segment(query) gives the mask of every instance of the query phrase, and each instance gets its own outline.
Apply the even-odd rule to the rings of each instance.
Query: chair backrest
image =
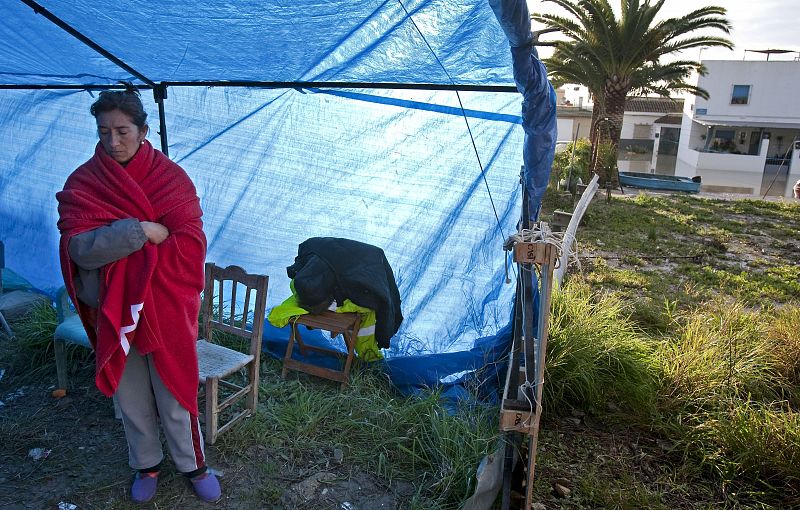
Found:
[[[56,293],[56,299],[55,301],[56,305],[57,321],[59,324],[69,317],[76,314],[72,305],[71,300],[65,287],[61,286]]]
[[[212,342],[213,331],[225,332],[243,338],[255,340],[250,342],[250,354],[256,355],[261,348],[261,340],[265,318],[268,276],[248,273],[241,267],[232,265],[225,268],[221,268],[212,263],[205,263],[205,287],[203,299],[202,316],[203,332],[207,341]],[[248,318],[252,312],[252,328],[248,329]]]

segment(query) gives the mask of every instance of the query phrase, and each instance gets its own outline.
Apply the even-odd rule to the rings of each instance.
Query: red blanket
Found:
[[[201,211],[194,185],[182,169],[146,141],[124,169],[98,143],[94,156],[69,176],[63,190],[58,193],[61,266],[67,290],[77,308],[96,353],[96,385],[106,396],[113,396],[121,377],[129,348],[133,344],[141,355],[151,354],[157,370],[166,387],[190,413],[197,415],[197,391],[199,379],[196,354],[197,322],[200,303],[199,295],[204,286],[203,267],[207,242],[202,230]],[[169,238],[157,245],[147,241],[142,249],[101,269],[100,307],[96,310],[79,301],[76,296],[74,278],[77,271],[67,249],[72,236],[125,218],[162,223],[169,231]]]

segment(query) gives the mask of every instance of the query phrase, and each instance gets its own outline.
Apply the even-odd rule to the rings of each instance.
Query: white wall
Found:
[[[557,118],[558,136],[558,140],[564,140],[571,141],[575,136],[577,131],[577,139],[585,139],[589,138],[591,123],[591,116],[586,115],[574,116],[566,114]]]
[[[769,140],[763,140],[761,152],[758,156],[753,156],[738,154],[708,153],[702,153],[694,151],[698,156],[696,166],[696,175],[701,176],[702,180],[701,190],[708,191],[741,193],[755,195],[760,194],[761,186],[769,144]]]
[[[699,159],[700,153],[696,151],[692,150],[681,152],[681,148],[679,146],[679,155],[676,163],[675,176],[693,177],[697,175],[697,164]]]
[[[704,141],[700,136],[706,134],[706,127],[693,121],[692,115],[694,104],[694,97],[687,97],[684,103],[684,112],[681,125],[681,132],[678,147],[678,152],[675,172],[675,176],[693,177],[697,175],[697,167],[699,156],[698,149],[702,149]]]
[[[574,120],[571,118],[557,118],[557,137],[558,141],[571,141],[573,136],[574,124]],[[587,130],[588,133],[588,127]]]
[[[620,133],[620,138],[631,139],[629,138],[634,138],[634,129],[636,125],[641,125],[643,124],[650,125],[650,133],[647,139],[653,139],[654,130],[652,126],[656,120],[665,114],[630,112],[625,112],[623,119],[623,124]]]
[[[730,122],[739,121],[780,123],[800,123],[800,92],[797,87],[800,82],[800,62],[790,61],[702,61],[708,71],[706,75],[698,77],[698,85],[708,91],[710,95],[709,99],[696,98],[695,113],[698,118]],[[747,105],[730,104],[733,85],[750,85],[750,97]],[[707,113],[700,115],[696,114],[698,109],[706,109]]]

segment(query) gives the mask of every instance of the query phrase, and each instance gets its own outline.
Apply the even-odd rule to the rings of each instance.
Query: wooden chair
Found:
[[[325,311],[320,314],[299,315],[290,319],[291,331],[289,341],[284,359],[282,375],[285,378],[289,369],[299,371],[341,383],[340,389],[345,388],[348,382],[349,372],[354,355],[355,340],[360,326],[360,315],[356,313],[337,313],[330,311]],[[299,323],[310,328],[316,328],[331,332],[333,338],[338,334],[342,334],[348,352],[344,353],[340,351],[304,344],[298,328]],[[346,356],[341,370],[333,370],[297,360],[291,358],[295,341],[303,355],[307,355],[308,350],[339,357]]]
[[[260,356],[265,315],[268,279],[265,275],[249,274],[239,266],[218,267],[208,262],[205,266],[205,287],[202,306],[202,330],[206,338],[197,341],[200,382],[205,386],[205,441],[213,445],[219,436],[237,422],[255,413],[257,404]],[[228,334],[246,340],[249,345],[246,353],[214,343],[214,332]],[[243,410],[229,412],[234,414],[221,425],[223,411],[245,398]],[[253,298],[252,317],[252,328],[247,330],[247,324]],[[240,291],[244,291],[244,301],[240,300]],[[224,306],[229,303],[229,310]]]

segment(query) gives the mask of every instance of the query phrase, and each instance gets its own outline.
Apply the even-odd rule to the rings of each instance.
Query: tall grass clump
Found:
[[[12,375],[18,383],[24,383],[55,380],[56,371],[53,344],[53,334],[58,324],[56,309],[48,302],[40,302],[34,306],[23,316],[15,320],[11,326],[14,332],[13,349],[9,354],[11,357]],[[93,351],[82,346],[68,343],[65,347],[65,358],[67,369],[70,373],[79,368],[83,369],[89,367],[93,358]]]
[[[569,406],[593,409],[604,409],[609,402],[643,416],[649,414],[655,401],[657,373],[652,348],[634,327],[621,300],[613,294],[593,294],[586,283],[574,279],[561,289],[553,293],[546,366],[546,381],[543,398],[546,409],[557,410]]]
[[[20,348],[32,353],[48,350],[52,344],[53,333],[57,325],[56,311],[51,304],[44,302],[40,302],[31,308],[29,312],[22,317],[14,321],[13,328],[17,344]]]
[[[55,372],[55,366],[53,352],[53,333],[57,325],[56,311],[48,302],[41,302],[32,307],[24,316],[15,320],[12,325],[15,347],[11,364],[15,369],[16,375],[21,377],[21,381],[35,380],[43,374],[50,371]]]
[[[709,471],[727,482],[745,482],[755,486],[780,487],[783,492],[799,496],[800,422],[796,409],[800,393],[798,374],[800,363],[798,328],[800,324],[800,310],[796,305],[779,309],[747,309],[739,301],[720,300],[675,316],[675,336],[662,344],[659,351],[662,375],[659,405],[664,433],[682,443],[688,456],[695,456]]]
[[[788,340],[792,335],[788,328],[797,326],[798,320],[789,311],[781,312],[779,321],[772,323],[772,311],[748,310],[740,303],[719,301],[675,317],[676,337],[661,344],[659,356],[663,364],[662,403],[696,411],[715,409],[721,400],[734,399],[768,402],[787,400],[797,391],[797,380],[792,380],[800,355],[796,351],[798,339]],[[795,306],[794,313],[799,313]]]
[[[412,483],[417,492],[409,503],[409,508],[443,509],[458,508],[460,503],[475,491],[475,468],[483,457],[498,446],[497,408],[474,405],[447,406],[438,393],[430,392],[412,397],[399,397],[384,375],[362,366],[352,372],[349,386],[341,392],[337,386],[321,384],[304,376],[290,380],[262,381],[263,396],[258,415],[249,421],[242,433],[251,437],[247,440],[279,448],[295,459],[318,458],[320,453],[340,449],[344,454],[344,461],[389,480],[403,480]]]
[[[782,376],[793,388],[793,392],[789,397],[793,406],[800,409],[800,305],[794,304],[773,311],[764,325],[765,331],[765,340],[772,346],[777,363],[777,368]]]
[[[716,412],[704,413],[704,419],[700,420],[693,435],[705,439],[705,445],[701,450],[705,457],[704,461],[725,481],[744,481],[780,489],[785,496],[796,499],[800,496],[800,415],[784,402],[777,402],[771,405],[750,401],[727,401]]]

